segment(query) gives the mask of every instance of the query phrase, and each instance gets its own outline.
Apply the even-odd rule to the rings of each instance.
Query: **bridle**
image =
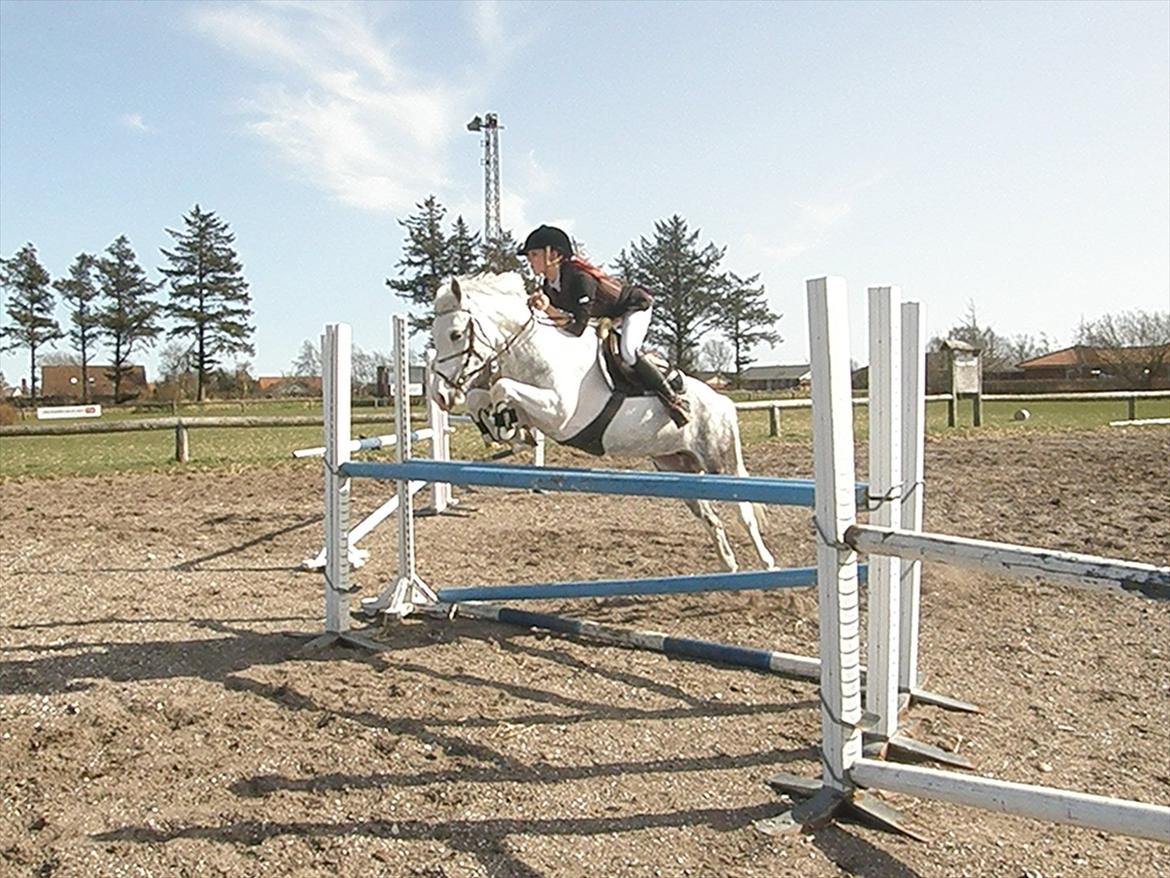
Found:
[[[465,396],[468,389],[475,386],[485,374],[490,377],[499,359],[504,355],[527,329],[535,323],[535,315],[531,308],[528,320],[505,340],[498,349],[491,346],[476,315],[469,309],[461,307],[435,312],[435,318],[463,312],[469,315],[466,347],[435,360],[433,374],[457,394]],[[460,367],[454,377],[448,377],[438,365],[457,357],[463,357]],[[477,339],[484,338],[483,344],[489,351],[485,354],[477,350]]]

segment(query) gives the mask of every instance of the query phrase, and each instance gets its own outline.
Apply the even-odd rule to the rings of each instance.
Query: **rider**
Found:
[[[624,363],[631,367],[642,383],[662,400],[672,421],[680,427],[689,422],[689,404],[668,382],[656,366],[640,351],[651,321],[653,298],[642,286],[620,284],[575,254],[569,236],[559,228],[542,225],[529,234],[518,254],[526,257],[534,273],[542,279],[541,289],[529,297],[530,307],[562,320],[562,328],[576,336],[583,335],[590,317],[606,317],[621,325],[620,354]]]

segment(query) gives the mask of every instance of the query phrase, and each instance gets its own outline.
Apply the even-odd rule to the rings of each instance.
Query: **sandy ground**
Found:
[[[321,577],[295,569],[321,542],[320,471],[309,462],[275,468],[0,483],[0,874],[29,876],[364,875],[411,876],[893,876],[1161,876],[1170,872],[1170,847],[888,795],[929,838],[924,844],[850,822],[778,840],[758,833],[752,823],[786,808],[765,781],[778,770],[816,776],[819,722],[814,684],[479,622],[411,620],[386,632],[381,653],[335,647],[306,656],[295,633],[321,630]],[[904,730],[920,740],[958,750],[989,776],[1170,803],[1170,607],[1133,597],[1006,580],[930,565],[926,568],[921,648],[927,688],[981,704],[980,716],[915,706]],[[944,439],[927,444],[927,526],[932,529],[1170,564],[1170,429],[1150,428],[1082,433]],[[503,491],[462,494],[479,508],[473,515],[419,520],[419,573],[434,585],[547,581],[714,571],[718,560],[697,523],[678,502]],[[599,620],[803,653],[817,650],[813,596],[722,594],[536,605]],[[813,563],[809,511],[772,510],[765,533],[784,566]],[[809,448],[777,442],[748,453],[753,472],[789,476],[811,473]],[[374,560],[354,576],[366,595],[376,593],[393,571],[394,531],[388,526],[369,538]],[[362,482],[355,489],[355,512],[375,507],[389,487]],[[736,548],[747,563],[749,546],[736,530]]]

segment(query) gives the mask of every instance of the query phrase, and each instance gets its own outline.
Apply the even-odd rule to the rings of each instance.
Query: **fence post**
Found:
[[[1136,409],[1136,404],[1137,400],[1136,395],[1132,395],[1127,399],[1128,419],[1131,420],[1137,420]]]
[[[188,429],[183,423],[181,419],[178,419],[175,428],[175,461],[182,463],[186,463],[189,459],[189,434]]]
[[[769,416],[769,435],[772,437],[779,437],[780,413],[778,406],[772,406],[768,408]]]
[[[956,426],[957,396],[953,391],[947,401],[947,425],[952,428]]]
[[[978,392],[974,394],[972,401],[973,413],[973,427],[980,427],[982,424],[982,395]]]

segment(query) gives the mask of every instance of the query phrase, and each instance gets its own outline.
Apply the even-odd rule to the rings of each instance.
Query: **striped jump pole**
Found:
[[[444,617],[466,617],[496,622],[502,624],[581,637],[611,645],[657,652],[672,656],[750,669],[803,680],[818,681],[821,671],[821,661],[815,657],[703,639],[681,637],[661,632],[620,627],[563,615],[526,611],[493,603],[457,603],[443,612]],[[920,702],[950,709],[977,712],[975,707],[935,693],[920,690],[914,694]],[[863,682],[866,670],[862,667],[861,673]]]
[[[460,603],[453,608],[455,617],[464,616],[511,625],[585,637],[612,645],[641,649],[687,658],[714,662],[805,679],[816,680],[820,672],[820,660],[804,656],[707,640],[679,637],[660,632],[619,627],[560,615],[532,612],[490,604]]]

